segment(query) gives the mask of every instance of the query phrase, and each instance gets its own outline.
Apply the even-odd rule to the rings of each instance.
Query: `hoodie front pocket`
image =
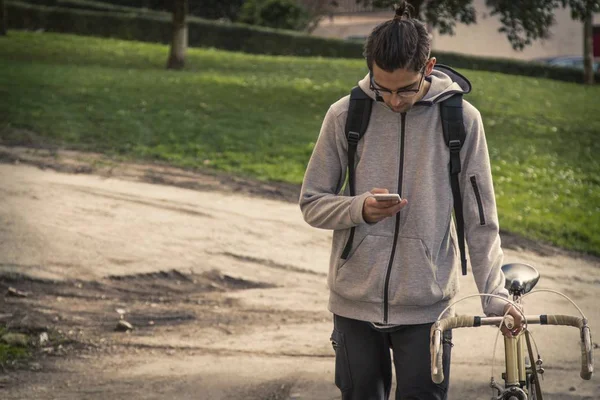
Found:
[[[405,237],[399,237],[390,276],[389,291],[389,304],[393,305],[414,306],[428,306],[436,303],[443,298],[443,294],[437,281],[435,272],[435,268],[432,262],[430,253],[421,239]]]
[[[333,289],[337,294],[349,300],[371,302],[382,302],[385,273],[388,263],[393,241],[392,236],[379,236],[367,235],[356,247],[347,260],[340,260],[338,267]]]

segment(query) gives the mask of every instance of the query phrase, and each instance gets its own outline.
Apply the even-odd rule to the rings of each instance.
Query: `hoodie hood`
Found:
[[[436,64],[431,74],[425,78],[430,82],[430,88],[424,97],[415,104],[424,105],[432,105],[442,101],[457,93],[468,94],[471,90],[471,83],[463,76],[448,66]],[[370,89],[370,77],[368,73],[359,83],[359,87],[370,97],[376,101],[376,96],[374,91]]]

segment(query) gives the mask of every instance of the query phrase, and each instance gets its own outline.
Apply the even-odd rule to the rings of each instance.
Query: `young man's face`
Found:
[[[419,100],[423,97],[426,92],[428,85],[424,78],[429,75],[435,64],[435,58],[431,58],[427,63],[420,71],[416,72],[403,69],[397,69],[392,72],[388,72],[378,67],[376,63],[373,64],[372,77],[371,83],[372,89],[379,93],[385,103],[392,111],[400,113],[406,112]]]

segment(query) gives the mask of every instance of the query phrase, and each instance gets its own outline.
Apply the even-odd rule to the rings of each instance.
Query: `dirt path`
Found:
[[[294,188],[284,185],[273,186],[214,174],[204,175],[163,167],[114,163],[100,156],[72,153],[52,154],[0,147],[0,276],[0,291],[10,286],[29,294],[24,298],[5,297],[0,314],[9,314],[14,326],[29,325],[32,330],[57,329],[66,339],[62,348],[52,348],[28,370],[10,371],[0,377],[0,398],[5,399],[334,399],[339,397],[333,382],[333,355],[329,341],[331,326],[327,305],[326,278],[330,233],[313,229],[303,222],[298,207],[290,201],[297,195]],[[593,258],[577,258],[566,252],[507,237],[506,262],[521,260],[537,266],[544,275],[538,287],[557,289],[573,297],[591,320],[592,332],[600,332],[600,310],[596,304],[600,290],[600,262]],[[600,399],[600,380],[581,381],[578,376],[578,340],[576,330],[550,327],[535,336],[545,362],[547,399]],[[492,392],[487,388],[495,332],[488,327],[477,331],[456,331],[453,358],[451,399],[489,398]],[[541,295],[527,303],[529,312],[572,313],[572,308],[557,297]],[[113,331],[121,315],[136,328],[130,333]],[[473,299],[460,308],[460,313],[480,313],[478,302]],[[471,275],[461,280],[464,295],[475,292]]]

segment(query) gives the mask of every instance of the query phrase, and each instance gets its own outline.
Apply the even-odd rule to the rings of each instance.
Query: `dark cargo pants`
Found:
[[[388,400],[391,391],[392,375],[390,349],[392,349],[397,382],[396,400],[446,400],[450,372],[450,361],[452,332],[446,332],[444,336],[443,360],[444,382],[438,385],[432,382],[430,364],[430,332],[431,324],[413,325],[402,326],[392,331],[384,332],[377,330],[369,323],[334,315],[334,328],[331,339],[336,354],[335,367],[335,383],[342,393],[342,400]]]

